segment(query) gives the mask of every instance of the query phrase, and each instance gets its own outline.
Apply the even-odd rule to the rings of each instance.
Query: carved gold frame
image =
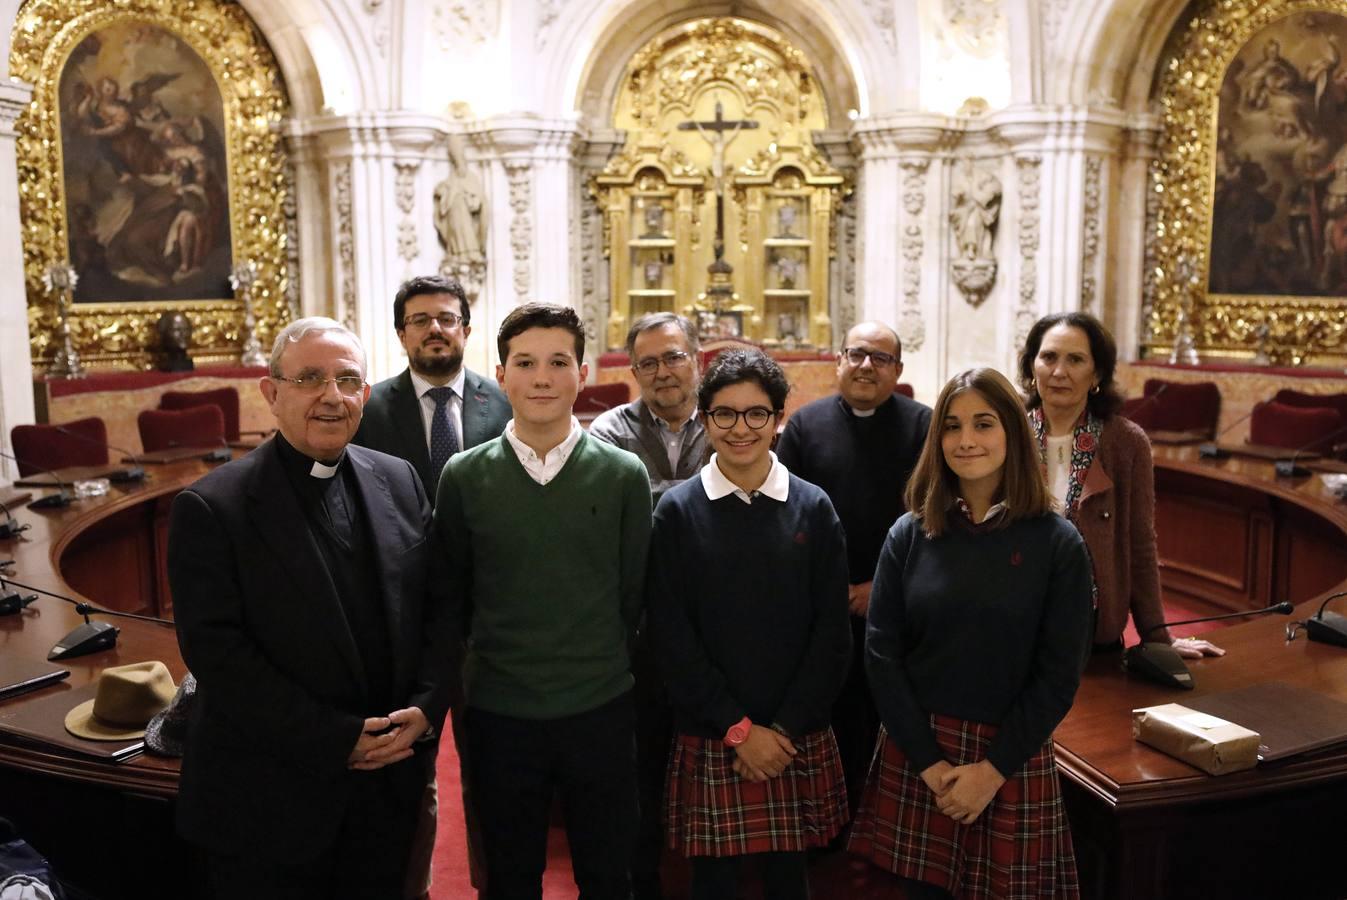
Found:
[[[1200,354],[1207,358],[1252,359],[1258,351],[1257,329],[1265,323],[1269,331],[1268,352],[1274,362],[1341,367],[1347,360],[1347,306],[1341,298],[1319,297],[1227,295],[1208,293],[1219,92],[1226,72],[1238,53],[1260,30],[1286,16],[1304,12],[1347,13],[1345,0],[1227,0],[1202,3],[1165,61],[1157,97],[1162,106],[1162,131],[1149,185],[1159,198],[1156,217],[1152,223],[1154,291],[1142,349],[1146,356],[1167,356],[1179,335],[1181,311],[1190,309],[1188,329]]]
[[[100,0],[33,0],[22,7],[12,34],[10,76],[35,86],[32,101],[16,122],[20,207],[32,358],[37,369],[48,367],[56,349],[57,299],[42,286],[46,267],[67,260],[67,237],[58,91],[61,72],[72,51],[91,33],[123,21],[146,23],[172,32],[202,57],[220,89],[223,105],[229,192],[228,203],[234,265],[250,259],[258,272],[252,291],[257,335],[265,345],[290,316],[285,294],[287,240],[284,209],[288,188],[285,151],[278,126],[289,106],[276,61],[262,36],[239,5],[207,0],[186,4],[171,0],[123,0],[114,5]],[[244,313],[240,299],[225,297],[207,300],[73,303],[69,323],[75,347],[87,365],[148,367],[155,338],[155,322],[166,309],[183,310],[194,320],[193,355],[198,362],[238,362]]]

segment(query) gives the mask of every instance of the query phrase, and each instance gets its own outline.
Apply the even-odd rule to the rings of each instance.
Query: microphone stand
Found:
[[[1224,459],[1230,457],[1231,452],[1219,446],[1219,440],[1226,435],[1237,426],[1250,419],[1254,412],[1263,404],[1255,404],[1250,411],[1223,429],[1209,442],[1205,442],[1199,446],[1199,458]]]
[[[132,467],[128,469],[119,469],[109,473],[107,477],[110,482],[117,483],[143,481],[146,477],[145,469],[140,465],[136,454],[111,444],[105,441],[98,441],[85,435],[70,430],[61,425],[53,426],[58,432],[81,441],[110,449],[126,455],[132,463]]]
[[[1155,630],[1189,624],[1258,615],[1274,612],[1289,615],[1294,611],[1294,605],[1286,600],[1261,609],[1215,615],[1162,623],[1146,630],[1140,637],[1142,642],[1124,651],[1122,662],[1124,669],[1130,673],[1166,686],[1192,690],[1194,686],[1192,676],[1182,658],[1169,642],[1146,642],[1145,637]]]
[[[5,578],[3,577],[2,570],[13,565],[14,560],[0,560],[0,615],[16,614],[37,599],[37,595],[30,595],[26,598],[17,592],[7,587]]]
[[[1314,440],[1295,450],[1289,459],[1279,459],[1274,462],[1275,474],[1280,477],[1307,477],[1312,474],[1310,470],[1296,464],[1298,457],[1304,452],[1315,445],[1347,433],[1347,425]]]
[[[1336,613],[1325,611],[1328,604],[1332,600],[1347,596],[1347,592],[1337,592],[1326,598],[1315,615],[1306,619],[1302,624],[1310,640],[1328,643],[1347,648],[1347,617]]]
[[[27,504],[29,509],[62,508],[69,505],[75,499],[73,491],[67,492],[65,482],[52,470],[0,450],[0,457],[8,458],[22,465],[33,467],[52,477],[58,489],[58,493],[36,499]]]
[[[4,521],[0,523],[0,540],[8,540],[16,537],[32,526],[25,524],[21,524],[14,518],[7,505],[0,501],[0,509],[6,517]],[[6,563],[0,563],[1,568]],[[11,559],[8,563],[13,564]]]
[[[71,603],[78,613],[84,617],[84,624],[78,626],[57,642],[48,653],[47,659],[51,661],[85,655],[114,647],[120,630],[109,623],[91,621],[90,615],[95,614],[118,617],[173,626],[173,621],[155,617],[104,609],[70,597],[16,581],[12,579],[7,579],[11,585]]]

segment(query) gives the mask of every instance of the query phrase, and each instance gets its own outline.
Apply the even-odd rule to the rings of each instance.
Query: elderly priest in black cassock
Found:
[[[401,898],[413,830],[439,728],[458,691],[458,636],[425,535],[431,512],[420,479],[408,462],[349,444],[368,394],[364,353],[357,337],[334,320],[313,318],[295,321],[279,334],[262,390],[278,423],[277,437],[206,476],[173,500],[167,565],[183,657],[199,683],[186,744],[178,805],[178,827],[183,836],[204,849],[212,896],[223,898]]]

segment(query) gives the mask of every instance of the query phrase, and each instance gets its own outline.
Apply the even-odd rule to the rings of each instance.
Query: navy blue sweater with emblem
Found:
[[[951,510],[945,535],[930,540],[912,512],[901,517],[890,531],[879,559],[870,603],[865,651],[867,672],[885,727],[919,773],[942,758],[927,718],[931,713],[1000,726],[986,757],[1003,776],[1012,777],[1040,749],[1071,706],[1089,650],[1092,626],[1091,566],[1082,538],[1068,520],[1053,514],[1011,522],[1004,527],[973,526],[960,514]]]
[[[795,736],[828,728],[832,704],[845,678],[851,647],[847,605],[847,556],[841,526],[828,498],[819,488],[791,475],[785,503],[759,493],[750,505],[734,494],[710,501],[700,478],[694,477],[666,492],[655,510],[646,592],[653,643],[673,701],[675,726],[681,733],[718,738],[745,716],[760,725],[778,724]]]

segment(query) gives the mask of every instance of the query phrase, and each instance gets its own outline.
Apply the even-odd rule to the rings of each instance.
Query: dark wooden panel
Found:
[[[100,606],[115,610],[146,615],[157,615],[158,580],[156,576],[153,525],[153,503],[139,504],[123,509],[95,522],[72,539],[61,557],[62,572],[67,582],[78,592]]]

